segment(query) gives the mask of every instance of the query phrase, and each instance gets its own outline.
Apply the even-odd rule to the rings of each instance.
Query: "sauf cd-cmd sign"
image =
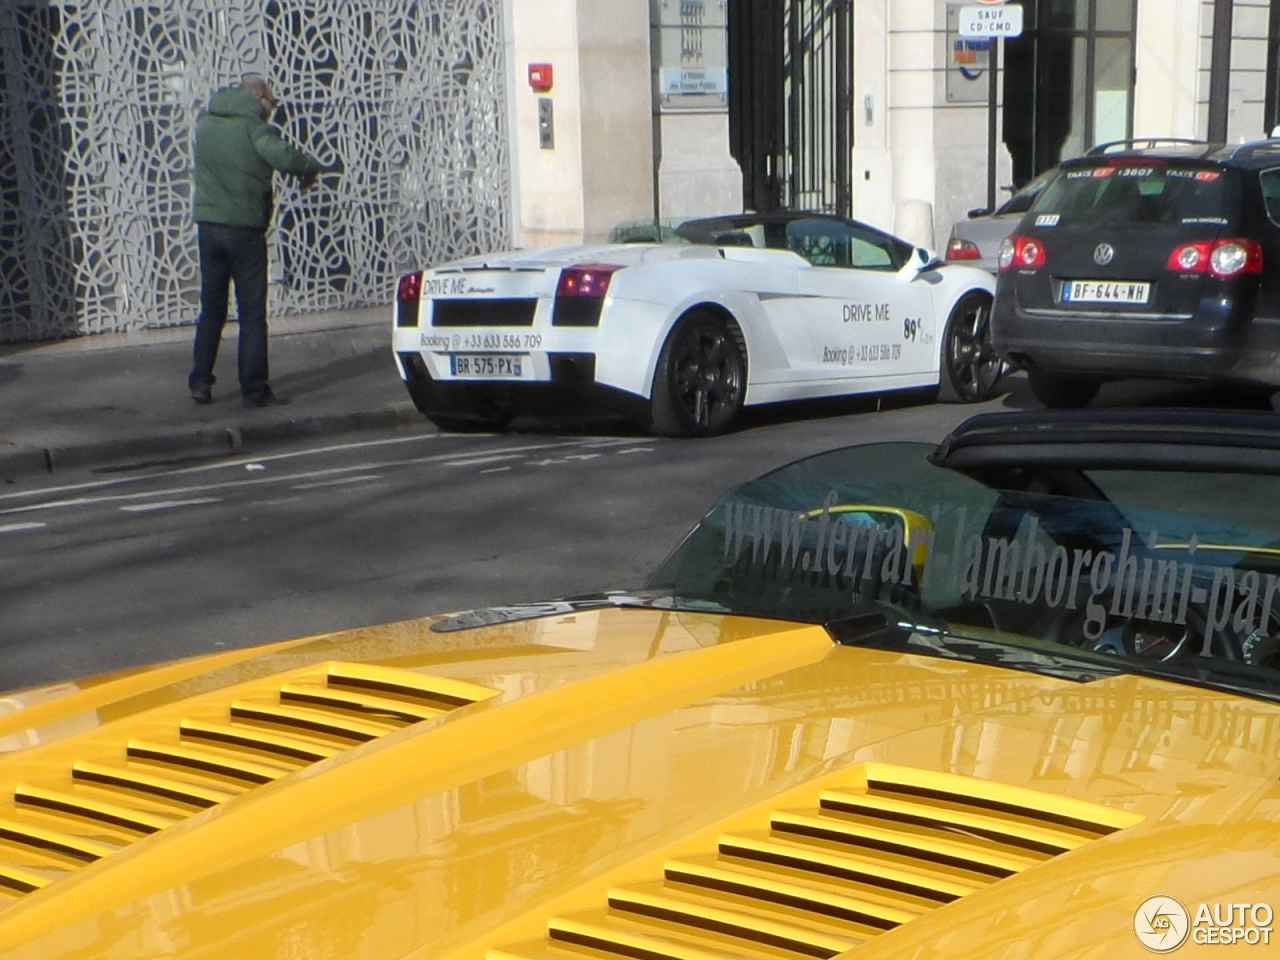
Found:
[[[998,37],[1019,37],[1023,32],[1023,7],[1019,4],[1003,4],[997,5],[989,2],[984,5],[964,6],[959,9],[958,36],[987,38]]]

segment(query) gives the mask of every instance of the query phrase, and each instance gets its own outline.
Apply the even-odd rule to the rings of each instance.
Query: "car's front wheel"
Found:
[[[1083,376],[1070,376],[1047,373],[1043,371],[1029,370],[1028,375],[1029,386],[1034,398],[1047,408],[1077,408],[1088,404],[1100,391],[1101,383],[1097,378]]]
[[[953,308],[945,325],[941,353],[941,379],[939,396],[943,401],[968,403],[985,401],[994,396],[1005,369],[1004,363],[992,346],[990,336],[991,297],[983,292],[973,291],[962,297]]]
[[[650,407],[650,432],[666,436],[709,436],[722,433],[729,429],[743,406],[746,383],[746,358],[737,333],[728,323],[709,311],[695,311],[676,324],[661,351],[654,379]]]

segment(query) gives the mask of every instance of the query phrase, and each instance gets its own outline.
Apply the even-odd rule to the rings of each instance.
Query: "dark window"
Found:
[[[1152,166],[1133,168],[1085,168],[1067,171],[1048,186],[1036,204],[1036,210],[1047,215],[1056,215],[1058,226],[1092,226],[1100,224],[1135,224],[1168,225],[1189,222],[1218,222],[1224,217],[1227,206],[1225,195],[1228,179],[1219,169]],[[1113,171],[1104,177],[1097,174],[1108,170]]]
[[[1025,4],[1024,35],[1004,42],[1004,140],[1012,155],[1014,184],[1020,187],[1065,158],[1080,155],[1098,143],[1128,139],[1132,136],[1136,0],[1031,0]]]

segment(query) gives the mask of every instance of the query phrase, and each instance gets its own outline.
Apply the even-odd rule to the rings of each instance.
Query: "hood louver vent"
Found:
[[[547,939],[489,952],[489,960],[543,960],[583,956],[656,960],[730,960],[833,957],[981,888],[1140,821],[1142,817],[1122,811],[971,778],[868,762],[852,770],[848,788],[820,791],[816,808],[772,813],[765,831],[721,836],[716,851],[668,862],[660,879],[613,888],[601,910],[550,919]]]
[[[174,724],[171,736],[129,740],[114,759],[75,762],[64,775],[16,786],[9,801],[0,803],[0,902],[22,897],[171,825],[306,766],[399,729],[497,695],[494,689],[406,670],[351,663],[332,662],[288,677],[286,681],[270,688],[258,687],[211,717],[188,718]]]

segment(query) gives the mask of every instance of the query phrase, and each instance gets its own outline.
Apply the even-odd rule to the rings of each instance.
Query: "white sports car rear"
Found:
[[[478,256],[406,275],[399,282],[392,340],[400,373],[417,407],[442,429],[498,429],[516,413],[612,411],[631,417],[659,435],[712,435],[728,430],[744,405],[940,386],[943,398],[968,402],[992,397],[1003,368],[987,337],[994,280],[985,271],[942,263],[929,252],[857,221],[819,214],[777,213],[735,215],[683,222],[665,242],[630,242]]]

